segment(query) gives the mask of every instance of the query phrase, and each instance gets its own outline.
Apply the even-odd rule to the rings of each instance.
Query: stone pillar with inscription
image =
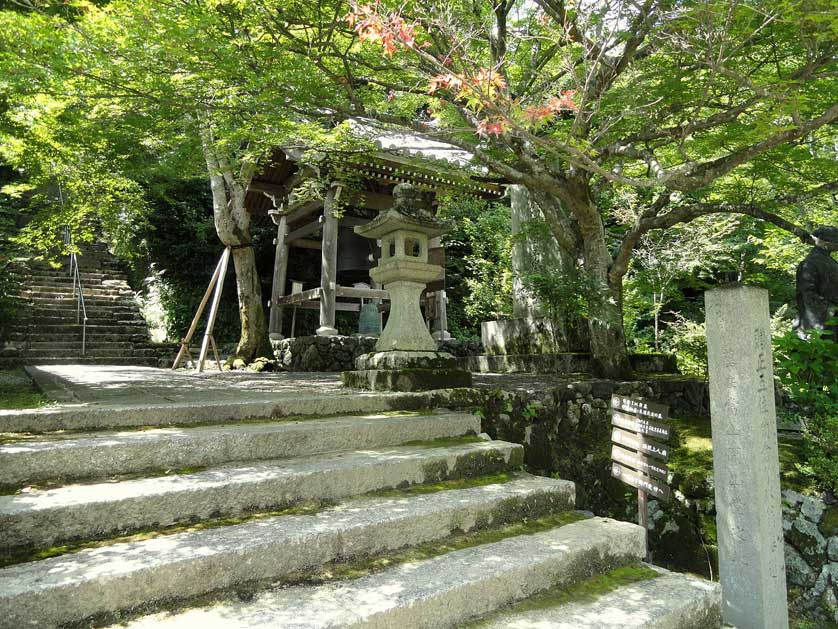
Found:
[[[705,296],[709,376],[720,579],[722,589],[724,622],[742,629],[787,629],[788,623],[780,490],[768,295],[765,289],[734,284],[707,292]]]

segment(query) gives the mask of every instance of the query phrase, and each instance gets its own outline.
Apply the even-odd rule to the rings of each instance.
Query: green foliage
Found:
[[[838,493],[838,346],[827,332],[810,331],[807,339],[800,339],[795,332],[791,331],[774,339],[776,374],[790,401],[791,413],[803,424],[806,449],[806,461],[801,470],[815,479],[822,489]]]
[[[455,337],[461,339],[479,338],[481,321],[492,320],[511,314],[512,296],[511,251],[512,247],[510,208],[499,203],[489,203],[478,199],[462,197],[451,197],[441,200],[440,215],[452,219],[452,230],[443,238],[446,249],[446,273],[449,302],[448,310],[449,328]]]

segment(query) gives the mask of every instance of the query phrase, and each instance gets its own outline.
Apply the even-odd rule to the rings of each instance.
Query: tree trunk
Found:
[[[240,338],[234,357],[249,362],[258,357],[272,355],[268,337],[268,328],[262,302],[261,286],[255,260],[255,254],[251,245],[250,217],[245,204],[246,189],[252,177],[254,166],[248,163],[242,164],[238,178],[223,157],[216,152],[211,123],[208,116],[202,116],[199,130],[211,185],[215,228],[221,243],[232,248],[241,325]]]
[[[252,247],[231,250],[235,269],[241,326],[240,339],[236,349],[236,356],[248,362],[258,357],[264,356],[271,357],[271,348],[268,339],[267,321],[262,303],[262,296],[260,280],[256,267],[255,254]]]
[[[612,259],[607,246],[604,227],[599,210],[594,204],[587,181],[579,179],[569,179],[567,183],[568,200],[577,219],[581,236],[585,270],[590,284],[588,298],[588,324],[592,357],[595,375],[611,379],[628,379],[632,377],[632,371],[627,351],[622,314],[622,277],[615,286],[609,282],[609,272]]]

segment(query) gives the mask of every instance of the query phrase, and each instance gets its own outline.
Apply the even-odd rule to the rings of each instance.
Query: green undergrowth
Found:
[[[669,464],[670,469],[688,482],[692,479],[698,482],[713,474],[711,423],[709,417],[697,416],[689,416],[667,420],[672,426],[677,437],[678,446],[673,449]],[[799,466],[806,459],[802,440],[778,439],[781,484],[784,489],[793,489],[802,493],[811,494],[815,492],[815,486],[810,478],[801,473]]]
[[[460,550],[501,541],[508,538],[524,535],[532,535],[583,520],[590,517],[579,512],[567,511],[496,528],[485,528],[467,532],[456,532],[444,539],[428,542],[421,545],[360,558],[331,562],[313,570],[289,574],[280,580],[256,581],[239,585],[229,590],[215,592],[186,600],[174,601],[148,609],[140,608],[118,615],[110,614],[103,618],[86,620],[80,627],[94,627],[108,626],[115,621],[125,623],[152,611],[180,612],[192,608],[206,607],[238,601],[252,600],[257,594],[272,589],[303,585],[316,585],[358,579],[406,564],[426,560]]]
[[[0,410],[17,410],[37,408],[48,405],[51,401],[38,390],[23,368],[0,369]]]
[[[302,503],[283,509],[253,513],[246,513],[238,516],[214,518],[197,523],[183,524],[160,528],[139,531],[132,534],[115,537],[103,540],[71,542],[46,548],[35,549],[25,548],[0,553],[0,568],[15,564],[30,562],[73,553],[92,548],[101,548],[117,544],[141,541],[175,534],[230,526],[277,516],[302,515],[314,515],[334,505],[320,500]]]
[[[555,586],[527,598],[483,619],[470,623],[464,626],[475,629],[490,624],[497,615],[511,612],[516,614],[542,610],[552,609],[565,604],[593,602],[599,598],[619,588],[658,577],[660,573],[641,563],[633,563],[567,586]]]
[[[519,476],[510,472],[501,472],[482,476],[448,480],[432,483],[419,484],[399,489],[389,489],[370,492],[367,496],[387,498],[395,498],[431,494],[445,491],[458,490],[497,484],[503,484],[515,480]]]

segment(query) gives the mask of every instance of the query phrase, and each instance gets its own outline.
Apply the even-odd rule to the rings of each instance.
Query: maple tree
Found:
[[[392,2],[382,0],[341,9],[339,1],[314,17],[303,9],[286,13],[276,29],[286,37],[283,51],[306,55],[313,67],[343,86],[345,103],[332,102],[330,118],[366,117],[442,140],[471,152],[476,160],[511,183],[523,184],[541,211],[563,257],[562,274],[576,270],[586,276],[588,324],[592,350],[599,373],[616,378],[630,374],[622,318],[622,285],[635,249],[646,234],[713,214],[741,213],[773,223],[803,239],[809,239],[805,208],[820,205],[838,186],[831,126],[838,118],[836,67],[838,22],[826,1],[713,0],[701,3],[657,0],[444,2]],[[637,192],[630,207],[622,207],[626,188]],[[786,175],[790,155],[797,174],[792,182]]]

